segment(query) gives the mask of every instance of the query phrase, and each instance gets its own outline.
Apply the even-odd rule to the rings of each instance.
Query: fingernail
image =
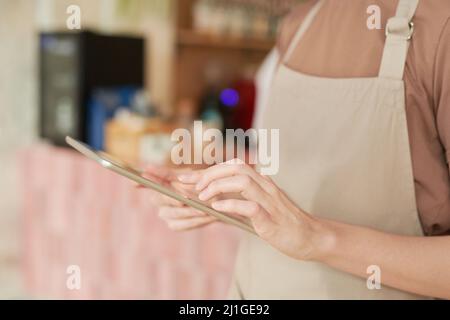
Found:
[[[211,205],[213,209],[217,210],[221,210],[222,208],[222,206],[220,202],[213,202]]]
[[[190,178],[191,176],[187,174],[182,174],[177,176],[178,180],[180,180],[182,182],[187,182]]]
[[[195,190],[199,191],[203,189],[203,184],[204,183],[200,182],[196,184],[195,189]]]
[[[199,195],[199,199],[203,201],[207,200],[208,198],[208,196],[207,192],[201,192]]]

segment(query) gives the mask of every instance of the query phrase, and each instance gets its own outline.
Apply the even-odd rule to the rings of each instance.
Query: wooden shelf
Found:
[[[240,38],[228,36],[219,36],[199,33],[195,31],[182,29],[178,31],[177,40],[178,46],[193,46],[215,48],[220,49],[241,50],[264,51],[270,51],[276,45],[274,40],[246,38]]]

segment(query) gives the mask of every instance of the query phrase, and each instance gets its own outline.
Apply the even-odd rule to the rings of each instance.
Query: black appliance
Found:
[[[145,44],[143,39],[138,37],[103,35],[91,32],[53,32],[51,33],[41,33],[39,37],[40,67],[40,133],[41,137],[52,142],[57,145],[65,145],[64,139],[67,134],[86,143],[87,137],[87,126],[89,122],[87,109],[90,96],[96,88],[115,87],[125,86],[144,87],[145,53]]]

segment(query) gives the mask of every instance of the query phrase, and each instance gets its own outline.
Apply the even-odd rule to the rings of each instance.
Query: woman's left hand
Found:
[[[315,259],[318,251],[319,242],[318,221],[297,207],[274,183],[271,179],[260,174],[240,160],[236,159],[206,169],[179,175],[179,180],[184,183],[196,184],[196,189],[200,192],[199,199],[203,201],[207,201],[220,194],[239,194],[241,198],[236,197],[231,199],[221,200],[212,202],[212,207],[216,210],[239,215],[250,219],[255,230],[259,236],[281,252],[296,259],[307,260]]]

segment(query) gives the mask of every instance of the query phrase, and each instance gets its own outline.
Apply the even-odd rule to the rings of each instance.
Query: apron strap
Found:
[[[318,0],[318,2],[311,8],[301,24],[296,32],[296,33],[292,39],[286,52],[282,60],[283,63],[287,63],[288,61],[291,57],[299,42],[312,23],[315,17],[324,3],[326,1],[322,0]]]
[[[399,0],[396,15],[388,20],[385,31],[386,31],[386,41],[379,73],[379,77],[400,80],[404,79],[403,78],[409,45],[414,31],[414,25],[412,20],[417,8],[419,0]]]

